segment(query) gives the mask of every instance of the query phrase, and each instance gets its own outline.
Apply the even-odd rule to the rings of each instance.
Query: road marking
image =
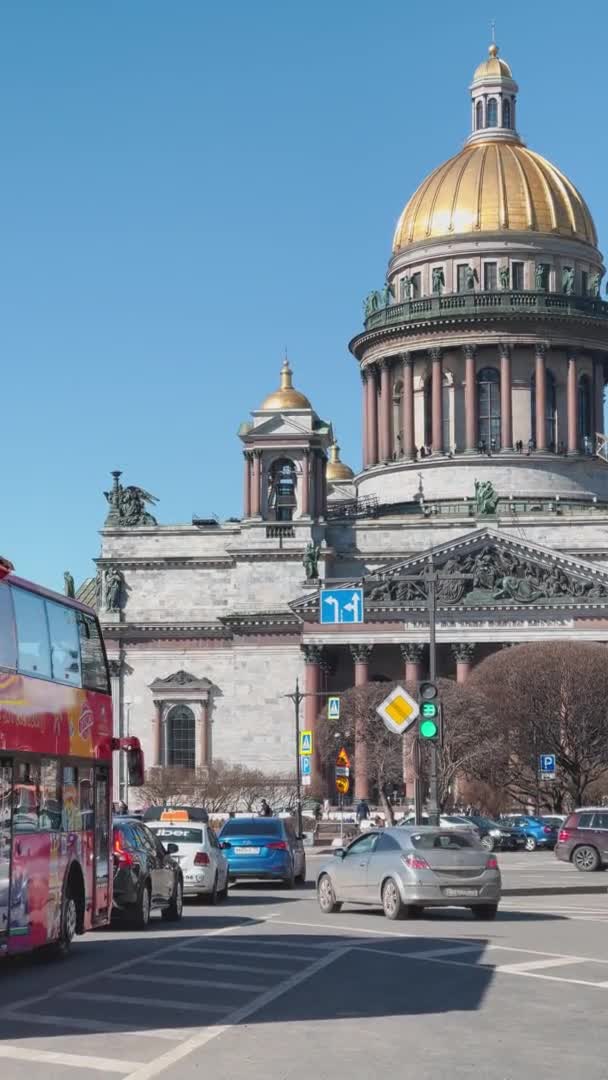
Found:
[[[205,942],[201,942],[200,945],[186,946],[180,946],[176,951],[182,951],[195,952],[202,955],[211,954],[230,955],[234,955],[264,959],[273,959],[301,961],[308,961],[312,959],[311,954],[302,954],[290,952],[271,951],[273,952],[247,949],[239,949],[210,947],[206,946]]]
[[[161,989],[163,985],[174,986],[182,986],[194,988],[199,987],[247,992],[255,992],[261,989],[260,984],[251,984],[240,982],[233,982],[218,980],[192,979],[173,976],[149,975],[132,973],[122,975],[121,982],[127,980],[142,983],[153,983]]]
[[[145,962],[155,966],[178,966],[181,968],[191,968],[201,971],[213,970],[224,971],[240,971],[253,974],[265,974],[269,975],[282,974],[292,974],[291,969],[279,967],[275,968],[264,968],[258,966],[216,962],[212,963],[202,961],[189,961],[180,959],[173,960],[159,959]]]
[[[503,973],[507,973],[518,974],[540,969],[580,964],[582,961],[577,958],[569,958],[558,957],[548,959],[500,965],[494,968],[494,970]]]
[[[455,945],[440,949],[426,950],[414,953],[404,954],[412,958],[432,959],[445,956],[470,952],[480,952],[481,949],[485,949],[491,947],[484,942],[478,942],[474,944]]]
[[[235,1010],[227,1016],[225,1022],[203,1030],[153,1061],[139,1066],[129,1073],[125,1080],[148,1080],[204,1046],[233,1027],[254,1014],[341,958],[349,950],[347,946],[334,949],[311,964],[262,994],[249,1003]]]
[[[8,1007],[10,1011],[27,1009],[31,1005],[51,998],[55,998],[59,995],[90,983],[98,983],[101,979],[125,970],[142,961],[143,956],[137,955],[112,966],[81,976],[58,985],[44,992],[11,1003]],[[202,938],[219,936],[235,930],[234,924],[205,932],[196,936],[190,936],[190,942],[200,941]],[[189,948],[188,944],[176,947],[174,941],[144,956],[147,961],[174,951],[178,948]],[[241,924],[244,928],[259,925],[260,919],[252,919],[245,923]],[[0,1010],[0,1017],[4,1011]]]
[[[189,1034],[188,1029],[155,1029],[137,1030],[130,1026],[105,1021],[44,1014],[39,1015],[28,1012],[11,1011],[3,1013],[3,1019],[21,1021],[33,1025],[50,1026],[63,1028],[65,1035],[70,1028],[94,1034],[112,1033],[147,1038],[148,1036],[173,1042],[185,1037]]]
[[[105,1072],[125,1073],[139,1063],[115,1059],[47,1051],[8,1045],[0,1045],[0,1058],[23,1061],[43,1063],[48,1065],[56,1064],[84,1069],[90,1069]]]
[[[75,999],[100,1002],[139,1005],[149,1008],[155,1007],[161,1009],[166,1013],[168,1008],[201,1014],[206,1012],[225,1013],[228,1006],[203,1003],[197,1004],[178,1001],[174,999],[145,997],[85,992],[68,992],[62,996]]]

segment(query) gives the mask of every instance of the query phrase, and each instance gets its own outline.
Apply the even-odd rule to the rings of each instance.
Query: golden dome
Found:
[[[409,201],[401,215],[394,234],[393,252],[427,239],[465,234],[528,232],[566,236],[597,246],[596,231],[587,205],[575,187],[554,165],[519,142],[516,137],[470,143],[426,178]]]
[[[326,468],[326,477],[329,482],[351,481],[354,477],[353,470],[347,465],[340,460],[340,448],[336,441],[329,448],[329,459]]]
[[[293,387],[292,382],[292,371],[286,357],[280,372],[280,388],[269,395],[261,405],[261,411],[288,409],[312,409],[311,403],[308,398]]]
[[[481,63],[476,69],[473,78],[474,82],[487,79],[487,78],[500,77],[512,78],[512,74],[511,69],[508,63],[498,57],[498,47],[494,42],[489,47],[489,58]]]

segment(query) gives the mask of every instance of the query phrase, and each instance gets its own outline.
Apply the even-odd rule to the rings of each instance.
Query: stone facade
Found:
[[[595,455],[596,433],[603,431],[603,397],[608,348],[608,305],[598,298],[594,282],[604,268],[589,213],[577,192],[546,163],[546,184],[536,203],[529,193],[528,225],[509,230],[505,192],[476,192],[477,222],[461,234],[416,238],[425,185],[403,213],[388,271],[389,290],[369,295],[365,330],[350,343],[361,373],[363,404],[362,470],[355,476],[340,460],[330,424],[316,414],[308,398],[293,387],[289,362],[283,363],[280,386],[239,430],[244,457],[242,520],[235,522],[200,521],[179,525],[124,522],[117,509],[119,494],[103,531],[98,570],[105,585],[97,594],[113,675],[116,733],[139,735],[150,768],[186,761],[192,769],[237,762],[288,776],[295,771],[294,687],[306,691],[300,722],[313,730],[326,695],[372,679],[418,679],[426,672],[429,633],[425,598],[408,591],[399,577],[421,572],[429,559],[446,574],[466,568],[471,588],[450,584],[439,590],[437,616],[438,672],[464,681],[478,659],[507,643],[559,638],[608,642],[608,465]],[[468,147],[521,146],[514,129],[516,85],[503,67],[480,66],[472,87],[474,130]],[[366,618],[362,626],[320,626],[317,595],[323,579],[361,584],[366,593]],[[495,132],[486,123],[500,113],[485,108],[495,92],[510,124]],[[462,216],[463,185],[441,197]],[[404,297],[403,278],[416,276],[417,297]],[[108,597],[108,571],[117,571],[121,585]],[[442,285],[434,290],[433,268],[443,267]],[[503,201],[502,218],[494,222],[492,206]],[[462,262],[476,284],[463,286]],[[322,784],[319,761],[313,756],[313,776]],[[539,261],[549,268],[540,288]],[[365,794],[364,780],[357,777],[357,794]],[[502,269],[502,293],[493,278]],[[555,228],[541,222],[553,212]]]

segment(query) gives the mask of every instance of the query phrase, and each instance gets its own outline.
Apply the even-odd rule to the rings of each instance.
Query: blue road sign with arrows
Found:
[[[555,754],[540,754],[540,771],[551,776],[556,773],[556,758]]]
[[[339,589],[321,589],[320,594],[320,622],[328,624],[361,623],[364,621],[363,614],[363,588]]]

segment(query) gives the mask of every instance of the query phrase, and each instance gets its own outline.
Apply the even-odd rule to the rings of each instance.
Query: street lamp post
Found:
[[[325,691],[302,692],[299,687],[299,681],[297,677],[294,692],[282,695],[293,702],[294,706],[296,763],[296,819],[298,836],[301,837],[303,833],[302,804],[302,784],[300,758],[300,705],[304,699],[311,696],[322,697],[327,696]],[[316,750],[313,744],[313,755]]]

